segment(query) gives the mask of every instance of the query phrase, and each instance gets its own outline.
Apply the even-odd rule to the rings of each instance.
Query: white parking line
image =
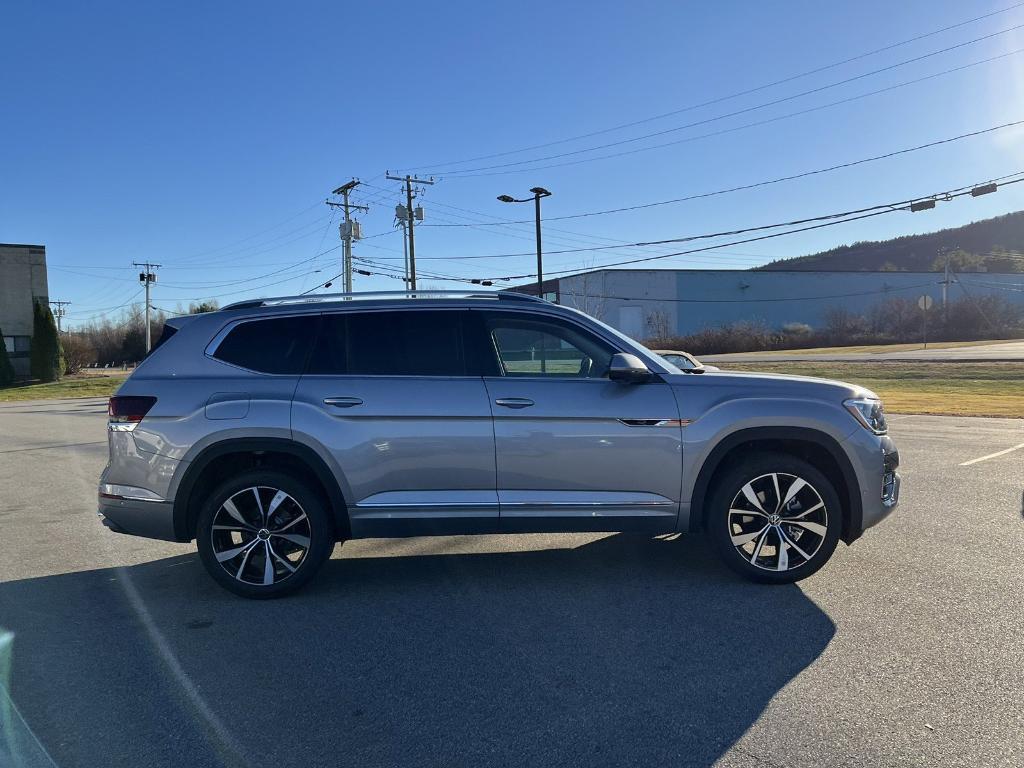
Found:
[[[1024,447],[1024,442],[1015,446],[987,455],[961,463],[959,466],[967,466],[990,459],[998,457],[1020,449]]]

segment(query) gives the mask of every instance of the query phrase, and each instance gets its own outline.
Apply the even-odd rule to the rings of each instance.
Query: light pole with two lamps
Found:
[[[536,245],[537,261],[537,296],[543,299],[543,278],[541,224],[541,198],[549,196],[553,193],[541,187],[534,187],[529,191],[533,194],[532,198],[517,199],[507,195],[501,195],[496,198],[500,201],[507,203],[523,203],[533,200],[535,204]]]

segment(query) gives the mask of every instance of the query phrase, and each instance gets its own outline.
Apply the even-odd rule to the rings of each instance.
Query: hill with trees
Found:
[[[756,269],[761,270],[839,271],[942,271],[947,257],[956,272],[1024,273],[1024,210],[956,227],[925,234],[904,236],[884,241],[863,241],[800,257],[777,260]]]

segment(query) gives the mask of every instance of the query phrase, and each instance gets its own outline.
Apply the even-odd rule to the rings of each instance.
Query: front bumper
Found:
[[[882,471],[880,485],[880,491],[874,491],[878,495],[872,500],[870,491],[865,494],[862,524],[864,530],[877,524],[886,518],[898,506],[901,483],[901,477],[898,471],[900,460],[899,453],[890,438],[885,437],[882,442]]]
[[[138,498],[129,498],[124,496],[100,495],[98,502],[98,513],[102,519],[104,525],[114,532],[170,541],[176,541],[173,522],[173,503],[162,500],[154,500]],[[101,494],[104,489],[101,485]]]

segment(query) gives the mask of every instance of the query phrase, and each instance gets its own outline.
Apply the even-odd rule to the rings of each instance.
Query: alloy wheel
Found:
[[[771,473],[756,477],[742,486],[730,505],[728,516],[728,525],[732,543],[737,553],[755,567],[770,571],[782,572],[801,567],[812,559],[825,542],[828,526],[828,511],[821,495],[809,482],[795,475],[784,473]]]
[[[222,503],[214,515],[210,533],[213,552],[218,563],[232,578],[247,584],[269,586],[283,581],[296,572],[305,559],[310,547],[311,533],[310,521],[302,507],[294,498],[283,490],[266,486],[253,486],[236,492]]]

